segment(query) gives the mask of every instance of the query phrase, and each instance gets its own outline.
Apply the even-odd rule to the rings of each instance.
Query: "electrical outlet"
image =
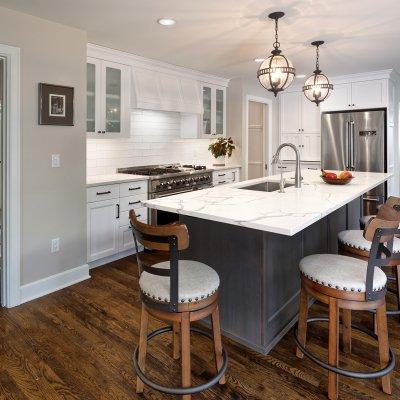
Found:
[[[60,154],[52,154],[52,168],[56,168],[60,167]]]
[[[51,253],[54,253],[59,251],[60,249],[60,238],[55,238],[51,240]]]

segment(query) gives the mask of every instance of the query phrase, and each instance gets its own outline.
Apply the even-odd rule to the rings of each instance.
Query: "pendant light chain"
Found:
[[[317,45],[316,48],[316,70],[320,71],[318,70],[320,70],[319,67],[319,45]]]
[[[280,44],[278,40],[278,19],[275,19],[275,41],[273,45],[273,47],[276,49],[274,50],[278,50],[280,46]]]

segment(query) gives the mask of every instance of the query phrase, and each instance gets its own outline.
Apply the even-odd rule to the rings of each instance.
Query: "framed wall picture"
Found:
[[[74,88],[65,86],[55,85],[43,83],[39,83],[39,124],[44,125],[56,125],[73,126],[74,124],[73,118],[74,114]]]

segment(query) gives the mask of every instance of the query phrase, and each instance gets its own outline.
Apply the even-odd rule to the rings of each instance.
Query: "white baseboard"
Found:
[[[84,265],[50,276],[25,285],[21,286],[20,291],[21,304],[43,296],[80,282],[90,278],[88,264],[84,264]]]
[[[131,249],[109,256],[105,257],[101,259],[89,262],[88,261],[89,269],[91,269],[96,268],[112,262],[126,257],[132,255],[136,253],[135,249]]]

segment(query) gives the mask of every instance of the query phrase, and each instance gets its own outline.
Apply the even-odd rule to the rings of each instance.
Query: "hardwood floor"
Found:
[[[92,279],[15,308],[0,310],[0,399],[77,399],[81,400],[118,399],[169,399],[174,398],[153,391],[145,387],[143,396],[135,393],[135,377],[131,359],[133,350],[138,341],[139,331],[140,302],[138,292],[138,277],[135,259],[131,257],[91,271]],[[193,396],[193,399],[326,399],[327,372],[305,358],[301,360],[295,357],[296,348],[290,331],[268,356],[262,356],[224,338],[230,358],[226,386],[216,386],[206,392]],[[171,334],[156,338],[149,344],[147,361],[148,371],[163,384],[180,383],[180,363],[172,358]],[[397,367],[392,377],[393,387],[393,396],[385,395],[380,389],[380,380],[364,381],[340,377],[339,394],[341,399],[396,399],[400,397],[400,379]],[[352,357],[340,352],[340,366],[361,370],[379,367],[379,357],[376,343],[364,335],[354,333],[352,345]],[[214,364],[212,342],[193,334],[192,345],[192,383],[198,384],[211,377],[214,372]],[[319,356],[327,359],[327,326],[317,324],[309,328],[307,337],[309,347]],[[396,317],[389,317],[390,343],[398,359],[400,355],[400,322]],[[354,313],[355,320],[372,326],[372,317],[367,313]],[[314,304],[309,315],[326,313],[326,308]],[[395,296],[390,296],[389,308],[395,308]],[[150,319],[150,330],[161,325]]]

